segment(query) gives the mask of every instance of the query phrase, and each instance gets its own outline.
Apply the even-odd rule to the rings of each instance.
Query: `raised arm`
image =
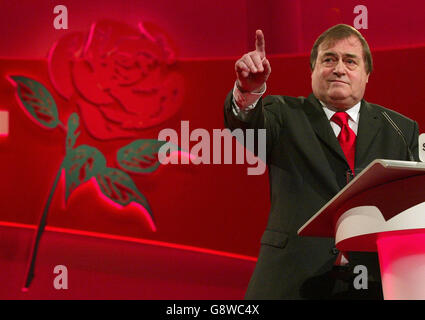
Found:
[[[269,62],[266,57],[265,46],[265,41],[263,33],[261,30],[256,30],[255,50],[244,54],[240,59],[236,61],[235,65],[236,77],[237,77],[236,84],[241,92],[257,92],[262,90],[271,72],[271,67]]]

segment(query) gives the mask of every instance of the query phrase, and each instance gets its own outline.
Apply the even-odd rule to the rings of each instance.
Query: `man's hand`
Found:
[[[237,87],[243,92],[252,92],[261,90],[266,82],[271,72],[271,67],[269,62],[266,58],[264,36],[261,30],[257,30],[256,33],[256,44],[255,42],[256,49],[242,56],[235,64],[235,68],[237,79]]]

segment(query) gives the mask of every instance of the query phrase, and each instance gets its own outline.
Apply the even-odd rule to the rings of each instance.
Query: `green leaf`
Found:
[[[136,202],[144,208],[146,209],[152,219],[153,219],[152,212],[148,203],[146,199],[140,192],[131,178],[124,172],[115,168],[111,168],[107,167],[101,172],[97,173],[96,179],[103,194],[116,203],[122,206],[126,206],[132,202]]]
[[[17,95],[21,105],[29,114],[36,123],[48,128],[55,128],[60,123],[56,104],[50,92],[40,83],[30,78],[22,76],[10,76],[11,81],[16,85]]]
[[[134,141],[118,150],[117,155],[117,160],[120,166],[125,170],[130,172],[139,173],[148,173],[152,172],[156,170],[160,164],[158,157],[159,152],[161,147],[169,142],[166,141],[162,141],[151,139],[140,139]],[[169,151],[170,148],[165,148]],[[175,148],[178,150],[178,147]]]
[[[85,145],[82,145],[74,149],[68,151],[62,165],[66,173],[66,184],[65,199],[67,200],[69,196],[76,188],[96,175],[100,172],[104,171],[106,166],[106,161],[102,153],[96,148]]]
[[[81,132],[76,133],[77,128],[78,130],[79,124],[79,117],[77,113],[73,113],[69,116],[67,126],[67,134],[66,147],[69,152],[73,147],[80,133]]]

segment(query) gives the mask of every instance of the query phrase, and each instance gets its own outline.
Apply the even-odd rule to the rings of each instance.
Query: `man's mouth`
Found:
[[[329,82],[334,83],[339,83],[348,84],[348,83],[341,80],[329,80]]]

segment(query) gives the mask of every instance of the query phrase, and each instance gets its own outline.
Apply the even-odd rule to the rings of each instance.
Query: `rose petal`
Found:
[[[164,81],[159,93],[161,101],[161,105],[164,110],[163,118],[169,118],[173,116],[180,108],[183,102],[184,94],[184,78],[180,74],[176,73],[170,73]]]
[[[80,110],[83,123],[86,128],[88,132],[93,138],[101,140],[107,140],[121,138],[129,138],[134,137],[137,135],[133,132],[121,129],[119,125],[106,121],[99,109],[95,106],[82,100],[78,100],[77,104]]]
[[[84,57],[89,60],[93,59],[97,60],[98,59],[112,50],[116,47],[117,41],[123,38],[128,37],[140,37],[138,30],[126,24],[114,21],[108,20],[102,20],[93,24],[90,31],[89,38],[86,45],[84,49]]]
[[[146,86],[143,90],[141,86],[137,87],[125,87],[113,88],[110,93],[123,107],[124,109],[129,111],[129,116],[123,123],[122,128],[148,128],[160,124],[175,115],[180,108],[182,104],[184,92],[184,84],[183,77],[176,73],[170,73],[165,79],[153,81],[156,87],[147,87],[148,83],[152,81],[147,81]]]
[[[131,114],[122,109],[118,104],[113,104],[105,106],[100,106],[100,110],[104,117],[108,120],[117,124],[121,125],[125,122],[134,117],[134,114]]]
[[[60,95],[66,99],[70,98],[74,91],[72,82],[70,61],[71,61],[79,57],[82,53],[84,45],[85,37],[83,33],[71,33],[63,37],[52,46],[48,54],[48,70],[50,78],[54,88]]]
[[[113,102],[113,100],[106,92],[106,88],[102,88],[102,86],[98,79],[101,75],[92,70],[89,63],[85,60],[81,59],[73,62],[72,70],[72,74],[74,82],[76,88],[82,96],[94,104],[108,104]]]
[[[138,26],[141,33],[147,35],[151,39],[155,39],[156,44],[161,47],[164,53],[164,60],[169,64],[174,63],[177,55],[178,55],[179,51],[177,46],[169,34],[165,30],[151,22],[139,22]]]
[[[149,25],[145,28],[135,29],[125,24],[108,20],[104,20],[92,25],[81,59],[77,60],[73,63],[72,73],[74,85],[85,100],[79,103],[83,120],[90,134],[96,138],[104,140],[108,139],[133,137],[139,134],[139,130],[158,125],[176,114],[182,104],[184,83],[183,77],[176,72],[171,72],[170,68],[175,69],[171,64],[174,60],[175,55],[164,32]]]

